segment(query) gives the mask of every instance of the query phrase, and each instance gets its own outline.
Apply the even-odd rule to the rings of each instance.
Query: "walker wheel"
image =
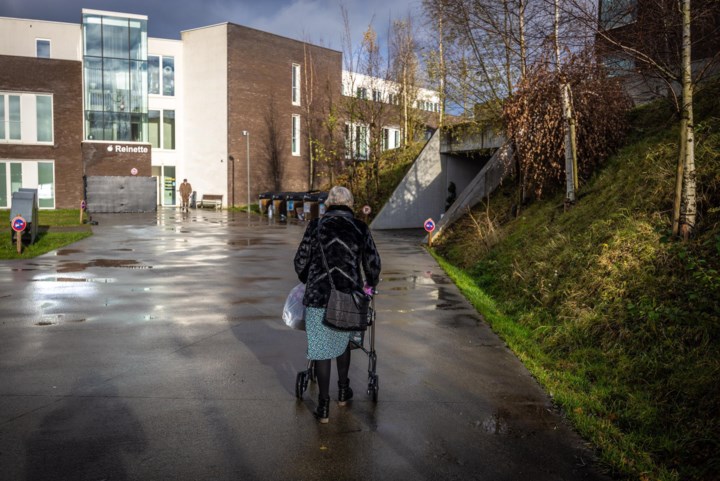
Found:
[[[307,374],[304,370],[303,372],[298,373],[296,380],[295,392],[297,399],[302,399],[304,391],[307,389],[308,380],[307,378]]]
[[[367,393],[372,397],[372,401],[376,403],[378,399],[379,387],[379,375],[373,374],[370,378],[370,383],[369,381]]]

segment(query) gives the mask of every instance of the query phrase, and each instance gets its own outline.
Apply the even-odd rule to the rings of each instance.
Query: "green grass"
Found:
[[[66,246],[92,235],[89,225],[80,225],[80,210],[66,209],[68,210],[42,210],[38,212],[38,232],[35,243],[30,245],[23,245],[22,254],[18,254],[16,244],[11,241],[10,214],[9,210],[0,210],[0,218],[7,219],[6,229],[0,240],[0,260],[32,258]]]
[[[467,216],[449,229],[444,237],[436,241],[436,256],[458,286],[552,396],[581,434],[596,446],[604,463],[616,474],[644,480],[714,480],[720,478],[720,258],[720,85],[716,82],[696,97],[696,157],[700,200],[696,237],[685,243],[669,238],[678,133],[672,111],[657,103],[632,112],[633,131],[627,144],[582,188],[578,204],[564,212],[561,194],[527,205],[516,219],[509,214],[515,194],[512,186],[506,185],[490,199],[490,217],[497,232],[491,245]],[[477,206],[472,216],[487,221],[485,206]]]

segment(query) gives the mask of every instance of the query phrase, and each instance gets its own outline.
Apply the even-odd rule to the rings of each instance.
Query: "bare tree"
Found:
[[[265,112],[264,121],[265,130],[263,138],[263,145],[267,163],[266,165],[269,167],[273,190],[278,191],[282,190],[282,182],[284,171],[284,166],[282,160],[285,147],[285,136],[282,131],[280,124],[280,117],[274,95],[271,95],[268,99],[268,106]]]
[[[643,78],[646,86],[651,91],[662,85],[667,96],[675,105],[680,118],[679,150],[672,222],[672,235],[680,235],[686,239],[691,235],[696,223],[696,180],[694,156],[694,131],[692,105],[693,94],[706,76],[720,65],[720,51],[718,37],[720,33],[720,3],[715,0],[697,0],[693,3],[689,0],[647,0],[643,2],[602,3],[606,8],[598,12],[584,4],[575,4],[575,12],[580,12],[577,20],[593,27],[597,37],[598,51],[608,59],[625,59],[631,70],[625,72],[631,78]]]

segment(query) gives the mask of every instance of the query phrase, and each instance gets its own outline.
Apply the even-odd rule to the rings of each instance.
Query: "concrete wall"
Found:
[[[183,128],[177,132],[183,137],[184,168],[180,178],[187,178],[197,192],[198,200],[205,194],[222,194],[224,205],[227,205],[227,163],[228,159],[227,144],[228,109],[227,96],[228,91],[227,72],[227,23],[183,32],[182,33],[184,67],[179,75],[176,69],[176,78],[181,74],[184,94],[182,105],[185,118]]]
[[[456,201],[445,214],[436,224],[436,229],[433,235],[436,236],[440,235],[444,229],[465,214],[468,207],[472,207],[478,203],[485,197],[498,187],[503,179],[511,170],[512,150],[508,142],[500,147],[465,189],[460,192]]]
[[[0,55],[11,55],[29,57],[36,57],[36,39],[50,40],[50,58],[55,59],[82,61],[82,32],[80,24],[74,24],[36,20],[8,18],[0,17]]]
[[[436,131],[424,148],[411,168],[388,201],[371,224],[372,229],[381,229],[422,228],[425,220],[432,217],[437,224],[444,209],[445,198],[447,197],[447,186],[443,172],[439,149],[440,145],[440,132]]]

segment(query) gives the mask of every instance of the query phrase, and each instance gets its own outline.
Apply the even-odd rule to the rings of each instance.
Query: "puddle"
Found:
[[[65,319],[65,314],[59,314],[53,315],[43,316],[40,321],[34,324],[37,326],[45,326],[58,325],[62,323],[81,323],[87,320],[84,318],[71,318]]]
[[[63,256],[77,253],[82,252],[82,251],[75,249],[61,249],[56,252],[56,256]]]
[[[17,272],[34,271],[38,269],[30,268],[13,268],[12,267],[11,272]]]
[[[508,412],[500,411],[481,421],[475,421],[474,426],[489,434],[498,435],[507,435],[510,431],[508,422],[509,414]]]
[[[113,283],[117,280],[113,278],[92,278],[70,277],[65,277],[59,276],[57,277],[45,277],[37,279],[33,279],[32,283],[33,282],[78,282],[101,283]]]
[[[72,262],[61,265],[57,270],[62,273],[75,272],[80,272],[85,270],[89,267],[99,267],[110,268],[114,267],[119,268],[142,269],[152,269],[152,266],[143,265],[135,260],[113,259],[95,259],[87,263],[82,263]]]

